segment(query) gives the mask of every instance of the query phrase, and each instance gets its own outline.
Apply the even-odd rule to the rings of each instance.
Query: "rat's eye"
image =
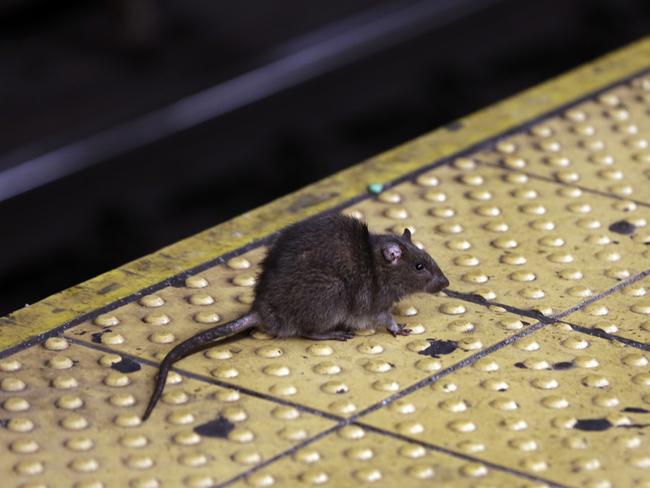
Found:
[[[420,270],[424,269],[424,264],[422,263],[419,263],[415,264],[415,266],[416,270],[420,271]]]

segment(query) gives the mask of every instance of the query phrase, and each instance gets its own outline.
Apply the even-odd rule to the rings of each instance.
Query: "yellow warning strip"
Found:
[[[561,106],[649,67],[650,53],[650,36],[631,45],[497,104],[461,119],[452,128],[441,128],[302,189],[179,242],[26,307],[0,319],[0,351],[42,334],[67,322],[177,274],[270,234],[291,223],[340,204],[364,192],[369,183],[387,183],[424,165],[456,153]]]

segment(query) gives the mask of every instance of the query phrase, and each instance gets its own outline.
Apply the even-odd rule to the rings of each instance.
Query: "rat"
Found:
[[[208,347],[216,340],[257,326],[274,337],[300,337],[313,340],[347,340],[354,336],[354,330],[384,327],[394,336],[409,335],[410,330],[396,323],[390,312],[391,307],[404,296],[418,292],[438,293],[450,283],[431,256],[413,244],[410,231],[407,227],[401,235],[371,233],[364,222],[342,214],[330,214],[295,223],[280,232],[261,264],[261,272],[255,288],[255,297],[250,312],[231,322],[200,332],[174,347],[162,361],[151,398],[142,418],[148,418],[162,393],[172,363]]]

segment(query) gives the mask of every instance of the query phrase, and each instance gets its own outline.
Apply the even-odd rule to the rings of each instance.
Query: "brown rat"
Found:
[[[346,340],[354,336],[354,330],[384,326],[394,335],[408,335],[410,331],[397,324],[390,313],[392,305],[404,296],[417,292],[435,293],[447,287],[449,282],[433,259],[412,243],[410,230],[405,229],[402,236],[370,233],[366,224],[353,218],[337,214],[332,214],[297,223],[283,230],[272,245],[261,265],[262,270],[255,291],[255,297],[250,312],[235,320],[199,333],[174,347],[162,361],[153,394],[143,416],[143,421],[149,417],[163,390],[168,373],[173,363],[206,347],[216,340],[257,326],[275,337],[302,337],[314,340]]]

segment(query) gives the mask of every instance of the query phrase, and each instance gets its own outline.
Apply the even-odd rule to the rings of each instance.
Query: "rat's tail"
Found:
[[[237,333],[256,326],[261,322],[258,313],[251,312],[234,321],[203,331],[195,335],[175,346],[165,357],[161,363],[157,377],[156,384],[148,405],[142,417],[143,422],[147,420],[160,397],[163,391],[168,374],[172,364],[190,355],[198,350],[203,349],[209,344],[217,339]]]

